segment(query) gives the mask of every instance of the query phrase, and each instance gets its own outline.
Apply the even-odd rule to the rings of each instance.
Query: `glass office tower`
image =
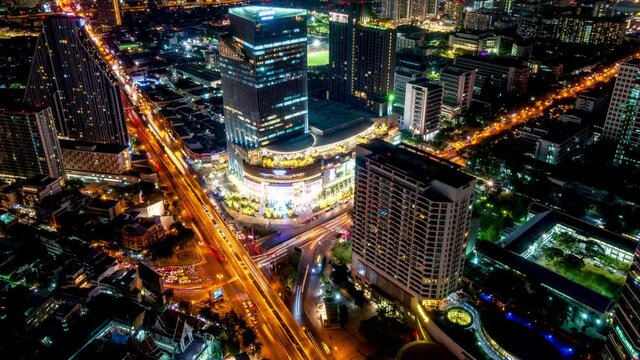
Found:
[[[240,177],[243,173],[243,162],[251,157],[251,151],[308,132],[307,105],[307,43],[306,10],[253,6],[246,6],[229,9],[230,32],[221,36],[219,42],[220,64],[222,79],[226,133],[230,169]]]

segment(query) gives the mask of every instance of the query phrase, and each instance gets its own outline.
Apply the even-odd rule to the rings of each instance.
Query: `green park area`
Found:
[[[521,225],[526,221],[527,209],[527,203],[522,197],[516,196],[510,192],[502,190],[490,190],[483,193],[479,193],[476,199],[474,207],[474,213],[480,217],[478,239],[483,241],[498,242],[501,240],[501,235],[504,230],[515,225]]]
[[[583,240],[567,232],[558,232],[553,234],[551,239],[537,252],[535,262],[573,281],[610,298],[615,299],[619,296],[625,280],[625,276],[630,264],[615,259],[607,255],[603,247],[593,240]]]
[[[320,51],[309,52],[308,54],[307,65],[310,67],[320,66],[327,65],[329,62],[329,50],[318,50]]]

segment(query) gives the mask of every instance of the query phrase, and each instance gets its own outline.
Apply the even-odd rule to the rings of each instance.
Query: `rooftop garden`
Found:
[[[603,247],[595,241],[582,239],[567,231],[554,232],[551,237],[533,256],[531,260],[573,281],[610,298],[615,299],[620,295],[630,263],[621,261],[608,255]]]

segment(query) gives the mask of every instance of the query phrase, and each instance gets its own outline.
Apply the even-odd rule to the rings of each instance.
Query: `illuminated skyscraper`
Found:
[[[640,245],[635,252],[633,261],[630,269],[618,303],[616,308],[610,333],[608,337],[603,356],[604,360],[636,360],[640,359]]]
[[[307,42],[306,11],[297,9],[250,6],[233,8],[229,10],[230,32],[221,36],[219,43],[220,65],[222,80],[226,133],[230,168],[238,175],[242,175],[243,171],[242,161],[250,156],[249,151],[308,132],[307,103]]]
[[[25,95],[25,102],[32,104],[46,104],[53,109],[59,136],[80,141],[117,144],[128,146],[128,139],[121,96],[117,79],[102,58],[84,28],[84,20],[77,16],[48,16],[43,22],[43,30],[38,40]]]
[[[621,104],[621,109],[620,116],[622,120],[619,131],[620,135],[615,146],[614,163],[618,165],[632,166],[640,168],[640,74],[636,74],[635,80],[628,84],[629,92],[625,103]],[[619,85],[616,81],[616,87]]]
[[[640,60],[634,59],[621,65],[620,71],[616,79],[603,129],[603,140],[608,143],[613,144],[617,144],[621,138],[625,128],[628,128],[628,122],[633,121],[629,114],[629,101],[633,96],[636,85],[640,76]]]
[[[432,157],[422,156],[379,140],[375,140],[368,144],[359,146],[357,151],[355,192],[353,216],[353,246],[352,273],[357,280],[375,286],[383,292],[408,305],[416,301],[434,305],[459,288],[470,226],[476,179],[461,172],[451,163]]]
[[[397,34],[395,29],[389,22],[373,19],[368,9],[368,4],[353,4],[344,6],[329,14],[330,76],[329,99],[349,104],[358,108],[370,111],[380,116],[390,114],[394,98],[393,92],[394,84],[396,42]]]
[[[44,175],[53,178],[58,178],[64,175],[61,151],[57,138],[54,117],[50,108],[16,107],[18,108],[0,108],[0,177],[12,179],[25,179],[40,175]]]

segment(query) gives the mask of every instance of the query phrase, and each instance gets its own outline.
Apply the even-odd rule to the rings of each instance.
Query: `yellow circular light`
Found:
[[[459,308],[453,308],[448,310],[446,315],[448,320],[453,323],[465,327],[471,325],[472,321],[472,317],[471,313],[463,309]]]

